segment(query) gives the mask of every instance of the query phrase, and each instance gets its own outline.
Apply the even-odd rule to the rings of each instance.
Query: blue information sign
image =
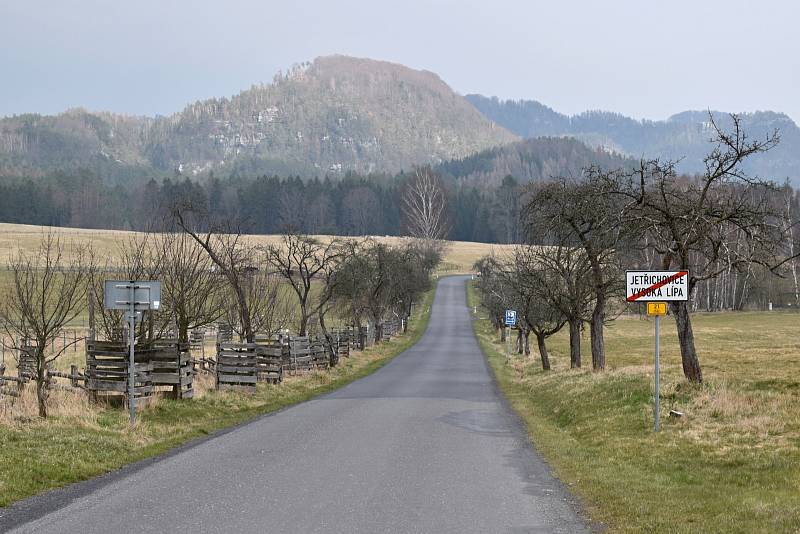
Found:
[[[515,326],[517,321],[517,312],[514,310],[506,310],[505,315],[505,325],[508,326]]]

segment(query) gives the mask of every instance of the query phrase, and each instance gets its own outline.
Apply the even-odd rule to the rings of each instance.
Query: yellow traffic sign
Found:
[[[665,316],[667,312],[667,302],[655,302],[651,301],[647,303],[647,316]]]

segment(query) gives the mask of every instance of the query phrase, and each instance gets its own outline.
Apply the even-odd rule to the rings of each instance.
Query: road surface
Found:
[[[519,422],[499,395],[475,339],[466,303],[465,277],[450,277],[440,280],[428,329],[420,341],[380,370],[337,391],[268,416],[152,461],[91,481],[29,499],[0,512],[0,531],[16,526],[19,532],[71,532],[94,533],[154,532],[397,533],[570,533],[589,532],[568,496],[527,442]]]

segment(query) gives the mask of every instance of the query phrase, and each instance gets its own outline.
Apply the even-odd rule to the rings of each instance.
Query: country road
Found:
[[[158,532],[391,533],[570,533],[589,532],[564,490],[526,440],[522,426],[498,393],[474,336],[466,303],[465,277],[450,277],[440,280],[428,329],[420,342],[371,375],[337,391],[268,416],[150,462],[24,501],[0,512],[0,530],[18,532],[71,532],[94,533]]]

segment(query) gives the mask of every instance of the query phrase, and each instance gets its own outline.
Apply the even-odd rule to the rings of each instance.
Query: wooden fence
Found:
[[[225,342],[219,344],[217,359],[215,367],[215,384],[217,389],[229,386],[235,386],[248,388],[254,391],[258,380],[258,358],[255,344]]]
[[[92,400],[97,400],[99,394],[121,396],[127,403],[128,399],[128,350],[125,344],[115,341],[93,341],[87,341],[86,362],[86,387]],[[136,358],[134,368],[134,397],[137,401],[147,399],[152,395],[153,389],[151,378],[152,364]]]

